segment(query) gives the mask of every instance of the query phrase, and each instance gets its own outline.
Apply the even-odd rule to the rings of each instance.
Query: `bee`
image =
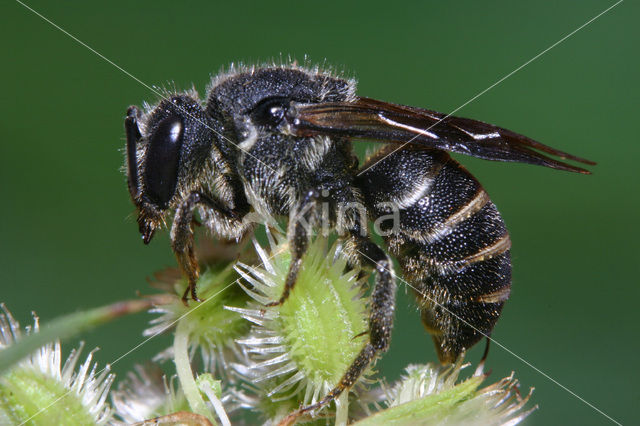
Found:
[[[144,110],[130,106],[125,119],[128,189],[138,212],[138,224],[144,243],[149,243],[156,231],[172,213],[171,247],[189,284],[182,298],[198,301],[196,286],[200,270],[194,250],[194,213],[212,234],[223,239],[239,239],[254,229],[256,222],[271,223],[283,217],[288,218],[287,233],[292,256],[282,296],[271,305],[284,304],[295,285],[304,254],[321,216],[343,241],[350,264],[370,268],[374,275],[367,342],[335,388],[317,403],[299,410],[296,416],[320,408],[351,387],[367,366],[389,346],[395,305],[396,281],[390,254],[398,260],[404,278],[415,291],[423,323],[433,339],[441,363],[452,363],[461,353],[491,333],[511,290],[510,239],[502,217],[479,182],[447,153],[454,152],[489,160],[526,163],[586,174],[588,170],[557,160],[551,156],[591,165],[595,163],[549,147],[517,133],[480,121],[450,116],[430,110],[394,104],[356,96],[356,82],[317,68],[313,69],[292,64],[234,68],[213,78],[203,104],[194,90],[167,94],[155,105]],[[351,145],[359,140],[385,143],[361,166]],[[383,237],[384,248],[372,240],[369,223],[376,222]]]

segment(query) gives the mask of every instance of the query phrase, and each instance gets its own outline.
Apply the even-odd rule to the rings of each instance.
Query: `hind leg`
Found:
[[[371,296],[371,309],[369,321],[369,340],[356,357],[339,382],[325,397],[316,403],[299,409],[288,416],[282,421],[281,425],[293,424],[299,417],[310,413],[325,406],[354,385],[357,380],[380,352],[387,351],[390,342],[395,304],[396,283],[391,261],[385,252],[368,238],[357,235],[353,235],[352,240],[355,244],[354,250],[362,264],[370,266],[374,269],[376,275],[374,287]]]

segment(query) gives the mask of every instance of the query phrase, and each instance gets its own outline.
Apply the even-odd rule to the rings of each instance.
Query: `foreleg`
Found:
[[[193,224],[197,223],[194,218],[194,214],[195,210],[198,205],[203,205],[219,213],[232,221],[237,222],[238,226],[242,226],[241,218],[238,213],[225,207],[220,201],[199,192],[192,192],[180,205],[177,210],[174,219],[171,234],[172,248],[176,256],[179,265],[183,273],[188,278],[188,286],[181,298],[186,305],[189,293],[194,301],[202,301],[197,296],[196,289],[196,285],[199,275],[199,264],[195,254],[194,245]]]

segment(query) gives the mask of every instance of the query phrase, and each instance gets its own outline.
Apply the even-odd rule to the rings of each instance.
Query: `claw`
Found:
[[[188,307],[188,296],[190,288],[188,286],[187,288],[183,294],[182,299],[181,297],[182,303],[186,306],[184,307]]]
[[[369,331],[367,330],[365,331],[364,331],[352,337],[352,340],[356,340],[356,339],[365,335],[369,334]]]
[[[203,300],[204,299],[200,299],[197,295],[195,282],[193,285],[190,285],[192,299],[197,302],[202,302]]]
[[[277,301],[270,302],[265,305],[267,307],[271,307],[280,306],[286,301],[286,297],[282,297]]]
[[[186,308],[187,306],[188,308],[189,295],[191,295],[191,299],[196,302],[201,302],[205,301],[197,296],[196,287],[195,283],[192,284],[189,284],[189,285],[185,290],[183,294],[181,299]]]

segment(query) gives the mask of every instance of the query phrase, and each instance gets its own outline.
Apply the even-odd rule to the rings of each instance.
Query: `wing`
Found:
[[[308,104],[299,104],[293,103],[285,119],[288,132],[296,136],[331,135],[393,143],[404,145],[408,143],[419,146],[464,154],[488,160],[520,162],[586,174],[591,174],[587,170],[552,158],[542,153],[595,166],[594,162],[551,148],[527,137],[493,125],[471,119],[455,117],[429,110],[393,104],[367,98],[359,98],[353,102],[343,102]]]

